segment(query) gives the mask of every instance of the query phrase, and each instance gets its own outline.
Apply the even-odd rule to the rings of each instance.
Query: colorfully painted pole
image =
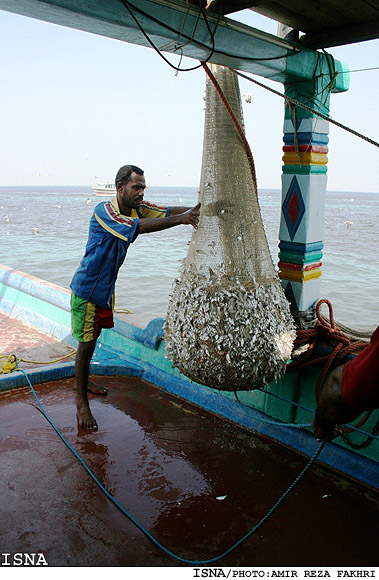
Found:
[[[336,76],[330,56],[328,60],[320,59],[319,67],[315,71],[314,80],[308,83],[289,83],[285,85],[285,94],[292,99],[286,101],[285,107],[282,186],[282,206],[279,251],[279,276],[286,295],[291,304],[291,310],[299,327],[303,329],[314,325],[315,319],[315,307],[320,297],[320,282],[323,252],[325,199],[326,194],[329,132],[329,122],[321,118],[318,113],[329,116],[330,93],[333,88]],[[293,99],[306,105],[307,110],[294,104]],[[325,71],[325,62],[328,66]]]

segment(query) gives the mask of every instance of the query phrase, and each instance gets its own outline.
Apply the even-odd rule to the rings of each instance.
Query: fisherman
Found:
[[[87,393],[88,390],[97,394],[105,394],[107,390],[88,382],[90,363],[96,346],[96,342],[103,328],[110,328],[114,327],[113,316],[115,297],[115,285],[119,269],[123,263],[130,243],[134,242],[139,234],[161,231],[181,224],[191,225],[196,229],[198,225],[200,203],[193,208],[183,207],[164,207],[143,201],[146,184],[143,170],[133,165],[125,165],[120,168],[116,176],[116,196],[110,201],[102,202],[95,207],[89,226],[89,235],[84,255],[70,285],[72,291],[71,302],[72,334],[79,342],[75,362],[77,417],[80,427],[91,430],[98,429],[97,423],[90,410]]]
[[[363,412],[379,408],[379,326],[371,336],[370,343],[353,359],[342,365],[335,368],[331,373],[320,395],[317,408],[312,421],[312,426],[317,439],[333,438],[341,434],[336,426],[350,422],[360,416]]]

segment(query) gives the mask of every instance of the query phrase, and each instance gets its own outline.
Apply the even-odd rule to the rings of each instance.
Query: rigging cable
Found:
[[[143,35],[151,46],[164,61],[172,68],[178,72],[188,72],[196,70],[202,67],[206,63],[208,62],[213,55],[215,50],[214,31],[212,32],[209,25],[208,20],[202,8],[200,8],[210,35],[211,41],[211,48],[186,35],[181,31],[179,32],[166,24],[152,17],[135,6],[131,4],[126,0],[120,0],[127,10],[137,25]],[[160,24],[163,27],[178,34],[178,38],[181,36],[192,42],[199,44],[210,50],[208,57],[198,65],[188,68],[181,68],[174,65],[162,54],[162,52],[155,44],[146,32],[138,20],[133,11],[132,8],[153,21]],[[217,22],[215,30],[216,30],[218,24]],[[182,56],[180,60],[181,63]]]
[[[212,44],[210,46],[198,40],[187,35],[182,31],[180,32],[169,25],[152,16],[127,0],[120,0],[131,16],[146,39],[162,59],[173,68],[178,69],[166,59],[159,48],[155,45],[138,20],[133,11],[137,12],[146,18],[159,25],[169,31],[181,36],[186,39],[207,50],[212,51],[206,60],[201,62],[198,66],[186,69],[182,69],[178,72],[187,72],[200,68],[204,62],[208,62],[215,52],[231,58],[243,59],[247,61],[256,62],[263,61],[280,60],[298,54],[299,48],[294,47],[292,52],[288,50],[285,54],[271,57],[248,57],[238,54],[234,54],[224,51],[215,49],[214,36],[219,24],[220,18],[220,14],[217,20],[214,31],[211,31],[206,13],[201,6],[200,9],[211,37]]]
[[[342,71],[338,72],[339,75],[348,74],[358,72],[364,72],[368,71],[379,70],[379,67],[372,67],[370,68],[358,69],[347,71]]]
[[[343,129],[379,148],[379,143],[360,133],[333,119],[329,116],[324,114],[309,107],[301,102],[278,91],[269,87],[266,85],[238,71],[235,71],[239,76],[279,96],[283,98],[290,103],[298,107],[302,108]]]
[[[219,23],[219,18],[216,24],[214,31],[210,29],[209,22],[204,10],[200,5],[200,10],[202,14],[211,38],[211,47],[198,40],[185,34],[182,30],[178,31],[167,24],[152,16],[131,3],[127,0],[120,0],[131,16],[144,36],[151,46],[164,61],[172,68],[178,72],[189,72],[200,68],[205,64],[209,62],[215,52],[231,58],[242,58],[241,55],[236,55],[215,49],[215,33]],[[206,59],[200,62],[200,64],[193,67],[182,69],[174,65],[162,54],[162,50],[156,46],[136,17],[133,10],[170,31],[194,43],[211,51]],[[297,100],[271,88],[264,84],[236,70],[235,72],[240,76],[253,83],[283,98],[288,102],[296,106],[304,109],[337,126],[379,148],[379,143],[368,137],[360,133],[333,119],[329,116],[317,111]],[[242,57],[247,61],[263,61],[278,60],[292,56],[298,53],[298,50],[294,48],[293,52],[288,52],[280,56],[262,58],[258,57]],[[332,81],[339,74],[344,74],[339,72],[335,72]],[[376,68],[371,69],[359,69],[362,70],[376,70]],[[330,63],[328,58],[328,65],[330,69]],[[359,70],[351,72],[361,72]],[[181,62],[183,54],[180,59]]]

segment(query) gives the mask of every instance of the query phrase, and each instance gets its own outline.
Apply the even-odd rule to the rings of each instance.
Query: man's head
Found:
[[[134,165],[123,165],[118,171],[116,175],[115,182],[116,190],[118,182],[126,183],[129,181],[130,177],[133,172],[138,174],[139,175],[144,175],[144,171],[138,167]]]
[[[128,215],[130,214],[130,210],[138,207],[143,199],[144,191],[146,187],[146,184],[143,170],[136,166],[132,165],[126,165],[121,167],[117,173],[115,181],[117,192],[117,197],[120,209],[123,214]]]

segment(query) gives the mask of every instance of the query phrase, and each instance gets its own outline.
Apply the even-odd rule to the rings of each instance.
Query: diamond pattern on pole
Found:
[[[305,211],[305,206],[303,198],[296,176],[294,176],[292,180],[283,203],[282,208],[283,213],[290,237],[293,240],[304,215]]]

